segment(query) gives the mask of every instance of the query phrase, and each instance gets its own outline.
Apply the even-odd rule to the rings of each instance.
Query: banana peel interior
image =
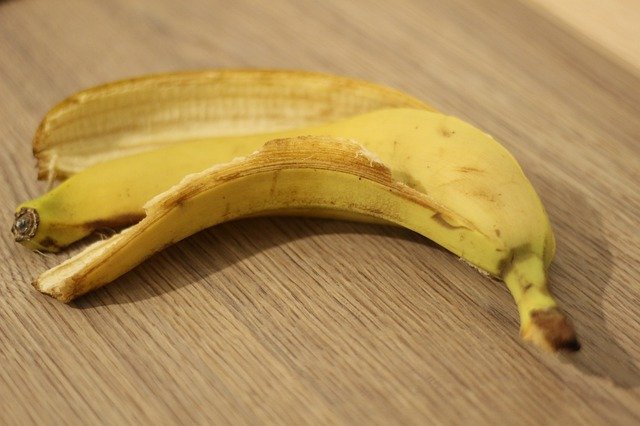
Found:
[[[383,108],[404,107],[435,111],[431,106],[403,92],[363,80],[316,72],[279,70],[228,69],[157,74],[113,82],[82,91],[68,98],[49,111],[40,124],[33,141],[33,153],[36,158],[39,179],[52,181],[63,179],[97,163],[154,149],[191,139],[272,132],[324,123]]]

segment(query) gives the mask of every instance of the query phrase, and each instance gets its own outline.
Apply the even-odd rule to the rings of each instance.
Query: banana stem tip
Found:
[[[557,308],[549,308],[551,309],[536,310],[531,313],[531,321],[526,328],[521,332],[524,339],[553,352],[559,351],[574,352],[579,350],[581,346],[577,338],[573,325],[563,312]]]
[[[12,226],[11,231],[16,242],[28,241],[34,237],[38,229],[40,221],[39,215],[36,209],[23,207],[17,212],[15,214],[14,222]]]

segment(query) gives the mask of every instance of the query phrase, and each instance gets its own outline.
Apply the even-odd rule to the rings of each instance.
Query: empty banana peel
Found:
[[[100,162],[149,150],[190,139],[269,132],[312,125],[332,121],[373,110],[392,107],[406,107],[433,110],[427,104],[399,91],[360,80],[314,72],[265,70],[213,70],[153,75],[110,83],[77,93],[59,104],[49,111],[41,123],[34,138],[33,149],[37,162],[39,179],[62,179]]]

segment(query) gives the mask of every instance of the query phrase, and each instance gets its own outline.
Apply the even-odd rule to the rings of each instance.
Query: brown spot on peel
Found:
[[[455,229],[464,228],[464,226],[456,225],[455,225],[453,220],[449,218],[442,212],[438,212],[431,216],[433,220],[438,223],[442,226],[448,229],[454,230]]]
[[[473,172],[480,173],[485,172],[482,170],[474,167],[470,167],[464,166],[465,167],[461,167],[457,168],[458,171],[462,173],[469,173]]]
[[[44,247],[50,250],[57,251],[61,249],[61,248],[55,240],[50,237],[46,237],[41,240],[39,244]]]
[[[137,214],[126,214],[109,218],[97,220],[86,223],[87,228],[92,230],[107,229],[116,229],[125,227],[136,223],[143,219],[146,216],[143,214]]]
[[[441,130],[442,135],[447,138],[453,136],[455,133],[455,131],[447,128],[446,127],[442,127]]]

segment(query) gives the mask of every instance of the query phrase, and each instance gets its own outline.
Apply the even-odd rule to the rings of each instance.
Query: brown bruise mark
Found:
[[[451,129],[445,128],[447,127],[443,127],[440,129],[443,136],[447,138],[452,137],[454,134],[455,136],[455,131]]]
[[[143,214],[125,214],[105,219],[101,219],[85,223],[86,227],[93,230],[106,229],[116,229],[121,228],[132,225],[142,220],[146,216]]]
[[[474,167],[464,166],[462,167],[457,168],[457,172],[458,171],[462,173],[471,173],[473,172],[478,173],[482,173],[485,171]]]
[[[495,194],[490,193],[490,192],[478,189],[469,193],[469,195],[489,201],[491,203],[495,203],[496,199]]]
[[[496,229],[494,230],[497,237],[499,238],[501,236],[501,232],[500,229]]]
[[[575,331],[571,323],[564,313],[558,308],[551,308],[544,310],[534,310],[531,314],[532,323],[543,333],[545,340],[554,351],[562,350],[572,352],[578,351],[580,347]]]
[[[385,212],[383,210],[367,206],[361,206],[361,209],[372,215],[376,217],[381,217],[385,216]],[[386,214],[386,216],[391,216],[387,214]]]
[[[47,250],[52,251],[58,251],[62,249],[62,248],[53,238],[49,237],[44,237],[39,243],[40,246],[47,248]]]
[[[453,230],[463,228],[462,226],[457,226],[453,225],[446,220],[441,212],[438,212],[431,217],[433,220],[442,226],[448,229]]]

